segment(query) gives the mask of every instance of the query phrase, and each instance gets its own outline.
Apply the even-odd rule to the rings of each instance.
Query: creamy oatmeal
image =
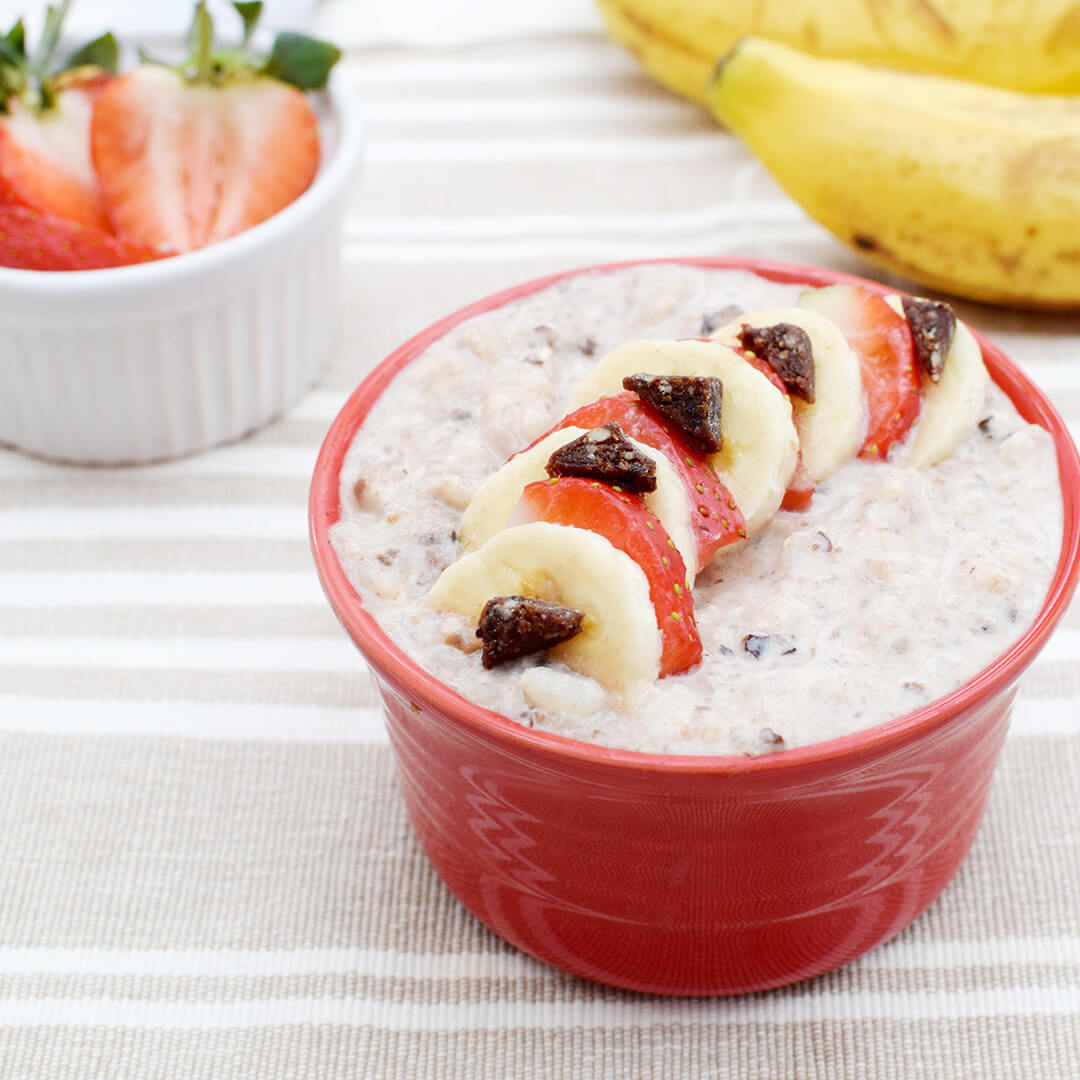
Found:
[[[341,478],[342,518],[330,538],[351,581],[387,633],[425,668],[470,699],[530,726],[609,746],[682,754],[758,754],[813,743],[882,723],[946,694],[977,673],[1019,637],[1041,607],[1060,550],[1062,515],[1054,446],[1048,433],[1023,421],[1002,392],[991,386],[980,427],[945,461],[926,470],[854,459],[820,485],[807,512],[779,512],[756,538],[721,553],[698,577],[693,593],[705,660],[691,672],[661,679],[624,700],[543,654],[485,671],[475,650],[474,622],[426,606],[427,590],[459,554],[456,532],[464,508],[486,477],[566,414],[571,389],[608,350],[629,339],[698,337],[743,311],[792,304],[800,291],[740,272],[659,265],[581,275],[458,326],[405,369],[382,395],[347,454]]]

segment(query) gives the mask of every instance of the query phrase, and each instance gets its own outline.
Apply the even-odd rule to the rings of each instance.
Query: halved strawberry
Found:
[[[522,523],[540,521],[586,529],[602,536],[636,562],[646,576],[662,642],[660,677],[684,671],[700,662],[702,655],[701,643],[694,619],[692,595],[683,560],[660,521],[645,506],[640,496],[626,494],[617,487],[573,477],[563,477],[531,483],[525,487],[515,518]]]
[[[212,53],[212,24],[203,2],[196,7],[195,54],[178,68],[146,63],[113,81],[97,102],[91,128],[92,155],[108,217],[115,231],[139,242],[187,252],[230,237],[277,213],[304,192],[314,179],[320,156],[317,117],[302,90],[274,76],[291,77],[306,87],[324,85],[330,67],[340,54],[331,46],[295,35],[279,35],[270,59],[264,62],[239,51]],[[298,59],[316,56],[318,62],[302,69]]]
[[[824,314],[837,325],[858,357],[868,408],[867,436],[859,453],[860,457],[887,457],[891,447],[909,431],[920,410],[920,378],[915,361],[913,339],[906,319],[891,308],[883,297],[860,286],[838,285],[804,293],[798,304]]]
[[[91,161],[89,136],[91,115],[96,98],[111,76],[106,66],[115,71],[116,45],[111,35],[105,35],[81,49],[58,74],[53,71],[52,56],[58,44],[67,4],[48,10],[39,45],[29,57],[21,22],[0,39],[0,154],[0,204],[23,206],[40,213],[54,215],[97,229],[108,229]]]
[[[631,392],[625,391],[582,407],[562,419],[554,430],[567,427],[595,428],[612,421],[618,421],[626,435],[664,454],[681,478],[690,501],[692,527],[697,543],[699,568],[706,566],[719,549],[746,535],[744,518],[731,495],[709,463],[706,455],[695,450],[650,407]]]
[[[52,271],[69,271],[106,268],[144,262],[163,257],[170,253],[156,250],[114,236],[101,230],[52,215],[42,214],[23,206],[0,205],[0,265],[13,268]]]
[[[102,206],[90,157],[89,131],[95,90],[85,87],[75,87],[57,95],[54,105],[47,112],[40,112],[16,100],[9,102],[8,115],[0,117],[0,203],[23,206],[40,213],[53,215],[100,230],[109,230],[108,219]]]

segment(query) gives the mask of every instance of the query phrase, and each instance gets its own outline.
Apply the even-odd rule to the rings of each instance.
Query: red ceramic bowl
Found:
[[[382,391],[405,365],[461,321],[541,289],[566,274],[527,283],[473,304],[424,331],[388,357],[354,393],[331,427],[316,465],[310,500],[311,537],[318,572],[335,613],[373,669],[383,699],[408,810],[424,850],[447,885],[492,930],[527,953],[575,974],[633,990],[680,995],[736,994],[784,985],[840,966],[898,933],[938,897],[973,843],[1006,730],[1018,678],[1036,656],[1064,611],[1080,571],[1080,460],[1062,421],[1042,393],[997,348],[980,339],[990,373],[1025,418],[1049,429],[1056,442],[1064,508],[1064,538],[1058,566],[1043,607],[1024,636],[985,670],[947,697],[876,728],[824,743],[758,758],[649,755],[599,747],[532,730],[471,703],[420,668],[382,632],[344,575],[327,538],[339,515],[338,477],[348,445]],[[847,280],[884,293],[882,286],[829,271],[753,260],[673,259],[698,266],[749,269],[770,280],[820,286]]]

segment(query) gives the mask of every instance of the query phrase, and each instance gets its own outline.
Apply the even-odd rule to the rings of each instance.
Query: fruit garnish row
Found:
[[[921,299],[884,297],[856,285],[806,291],[794,306],[751,312],[713,330],[709,338],[628,342],[609,352],[574,390],[571,410],[554,428],[508,461],[480,487],[464,513],[458,533],[464,555],[444,571],[428,595],[429,605],[476,620],[486,668],[548,650],[571,668],[624,695],[640,682],[685,672],[702,661],[702,642],[695,623],[692,587],[697,574],[724,549],[758,534],[778,510],[806,510],[816,488],[852,457],[929,467],[947,456],[977,425],[989,381],[976,340],[947,304]]]
[[[0,41],[0,266],[36,270],[85,270],[140,263],[202,248],[250,228],[283,209],[311,186],[320,162],[318,119],[305,91],[323,88],[341,52],[334,46],[303,35],[280,32],[266,57],[250,49],[262,3],[234,3],[243,36],[237,47],[216,47],[212,20],[204,2],[198,2],[188,39],[190,54],[177,65],[144,58],[130,70],[117,75],[119,51],[112,34],[104,35],[56,63],[67,1],[49,9],[38,48],[30,50],[21,20]]]

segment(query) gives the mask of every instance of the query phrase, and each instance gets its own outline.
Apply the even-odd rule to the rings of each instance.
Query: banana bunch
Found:
[[[715,117],[744,140],[788,193],[816,220],[875,264],[928,286],[976,300],[1025,307],[1066,309],[1080,307],[1080,98],[1019,93],[959,80],[869,67],[857,62],[817,58],[775,42],[747,37],[719,63],[706,95]]]
[[[1080,89],[1080,9],[1070,0],[598,0],[613,35],[635,52],[653,76],[682,95],[701,102],[714,62],[746,34],[773,40],[821,57],[848,59],[895,69],[937,74],[1028,92],[1074,92]]]

